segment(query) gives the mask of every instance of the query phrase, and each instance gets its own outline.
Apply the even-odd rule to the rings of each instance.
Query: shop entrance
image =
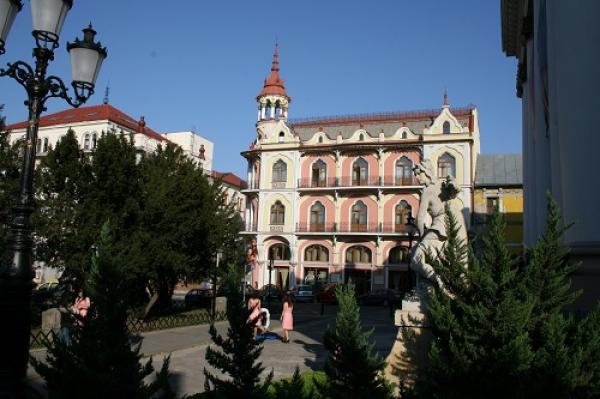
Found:
[[[346,269],[344,279],[346,285],[353,286],[355,290],[358,295],[366,294],[370,291],[371,287],[371,270],[366,270]]]

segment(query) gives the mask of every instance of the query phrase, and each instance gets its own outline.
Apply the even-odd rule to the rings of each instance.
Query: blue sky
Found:
[[[65,47],[91,21],[109,54],[100,73],[96,92],[88,104],[101,104],[106,85],[110,82],[110,103],[135,118],[144,115],[149,126],[160,132],[193,129],[215,143],[215,170],[234,172],[245,178],[246,163],[238,152],[245,150],[255,137],[256,106],[255,98],[269,72],[275,39],[279,42],[281,74],[291,97],[290,118],[314,116],[427,109],[441,106],[443,91],[447,87],[451,106],[476,105],[479,110],[483,153],[521,152],[521,106],[515,92],[515,60],[505,57],[501,50],[499,0],[461,0],[445,1],[375,0],[371,1],[309,0],[291,2],[213,1],[181,0],[168,2],[155,0],[75,0],[62,32],[61,43],[49,72],[70,81],[69,59]],[[29,2],[25,0],[25,7],[18,17],[8,38],[7,53],[0,57],[1,64],[19,59],[30,61],[32,44]],[[0,81],[0,104],[5,104],[4,114],[10,123],[26,119],[25,92],[16,82],[4,77]],[[61,100],[49,100],[48,113],[65,109],[67,104]]]

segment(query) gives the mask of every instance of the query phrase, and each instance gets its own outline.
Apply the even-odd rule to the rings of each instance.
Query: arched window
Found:
[[[442,179],[448,176],[456,177],[456,162],[454,157],[448,153],[444,153],[443,155],[438,158],[438,178]]]
[[[97,142],[97,133],[94,132],[92,136],[92,147],[90,148],[94,149],[96,148]]]
[[[49,146],[48,148],[49,141],[47,137],[43,139],[43,147],[42,151],[45,153],[48,152]]]
[[[393,264],[395,265],[403,263],[407,261],[409,249],[407,247],[399,246],[398,246],[391,249],[389,255],[388,260],[388,264]]]
[[[353,164],[352,175],[352,185],[354,186],[367,185],[368,175],[368,164],[366,160],[362,158],[358,158]]]
[[[327,248],[321,245],[314,245],[310,245],[310,246],[306,248],[305,253],[304,260],[311,262],[329,262],[329,252]]]
[[[319,159],[319,160],[312,164],[312,187],[326,187],[326,174],[327,166],[324,161]]]
[[[277,118],[281,117],[281,111],[282,113],[280,102],[278,101],[276,101],[275,106],[275,112],[274,110],[275,115]]]
[[[325,231],[324,226],[325,228],[325,206],[321,202],[317,201],[311,206],[310,213],[310,231]]]
[[[407,132],[405,131],[403,133],[402,131],[402,135],[401,138],[403,139],[407,139]]]
[[[443,134],[450,134],[450,123],[447,121],[446,120],[443,124]]]
[[[360,245],[356,245],[351,247],[346,250],[346,263],[370,263],[372,257],[370,249],[364,246]]]
[[[318,141],[318,143],[323,143],[323,136],[319,136]]]
[[[286,182],[287,180],[287,165],[283,160],[279,160],[274,164],[273,169],[273,182]]]
[[[364,141],[364,134],[361,133],[359,136],[359,141]]]
[[[86,133],[84,137],[84,150],[89,150],[90,148],[90,134],[88,133]]]
[[[272,245],[269,249],[269,260],[290,260],[290,250],[288,246],[282,243]]]
[[[265,119],[271,119],[272,105],[270,101],[267,101],[265,108]]]
[[[283,225],[285,222],[285,208],[283,204],[279,201],[277,201],[271,206],[270,223],[270,224],[275,225]]]
[[[412,177],[413,171],[412,173],[413,164],[411,160],[405,156],[403,156],[397,160],[395,166],[395,173],[396,185],[411,185],[412,181]]]
[[[404,199],[396,205],[395,210],[395,232],[402,232],[406,230],[406,223],[408,222],[408,218],[412,213],[412,207]]]
[[[278,140],[279,143],[283,143],[284,141],[285,135],[283,131],[279,133]]]
[[[353,206],[351,212],[351,231],[367,231],[367,207],[363,202],[359,200]]]

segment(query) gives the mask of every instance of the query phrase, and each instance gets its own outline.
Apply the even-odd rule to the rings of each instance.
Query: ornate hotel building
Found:
[[[379,288],[405,289],[411,284],[407,261],[410,246],[417,240],[416,232],[407,226],[408,217],[417,215],[421,187],[412,173],[412,167],[427,157],[437,168],[437,176],[454,175],[462,188],[459,198],[463,202],[466,221],[470,222],[473,205],[473,186],[477,156],[480,150],[477,111],[476,107],[450,108],[446,94],[442,107],[434,110],[316,118],[288,121],[291,99],[279,74],[278,51],[276,47],[270,74],[257,98],[258,108],[257,136],[249,149],[241,154],[248,160],[248,188],[242,191],[246,194],[246,228],[243,234],[256,243],[253,267],[246,279],[260,288],[270,282],[285,290],[300,284],[339,282],[353,283],[360,293]]]

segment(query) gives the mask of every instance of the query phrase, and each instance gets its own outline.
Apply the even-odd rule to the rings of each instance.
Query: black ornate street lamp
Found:
[[[408,264],[408,268],[411,278],[411,285],[414,287],[416,284],[416,275],[414,271],[410,267],[412,259],[412,254],[413,250],[412,246],[413,244],[413,240],[416,234],[417,228],[415,221],[415,219],[412,215],[408,215],[406,224],[407,228],[407,232],[409,240],[409,248],[407,260]]]
[[[7,64],[7,69],[0,69],[0,77],[7,76],[14,79],[26,89],[29,115],[20,181],[20,191],[9,222],[6,251],[0,267],[0,314],[2,318],[0,349],[0,398],[17,398],[23,396],[29,352],[31,291],[33,286],[32,253],[33,240],[30,217],[34,209],[33,186],[37,136],[40,116],[45,109],[45,102],[52,97],[62,98],[75,108],[81,105],[93,94],[96,80],[101,64],[107,55],[106,49],[93,39],[96,33],[91,26],[83,30],[84,37],[66,45],[71,58],[74,98],[70,96],[67,88],[61,79],[55,76],[47,76],[48,63],[54,59],[54,51],[59,45],[59,36],[67,14],[72,6],[72,0],[31,0],[33,26],[32,33],[36,41],[36,46],[33,50],[35,68],[22,61]],[[4,54],[7,35],[17,14],[22,8],[22,0],[0,0],[0,54]]]

